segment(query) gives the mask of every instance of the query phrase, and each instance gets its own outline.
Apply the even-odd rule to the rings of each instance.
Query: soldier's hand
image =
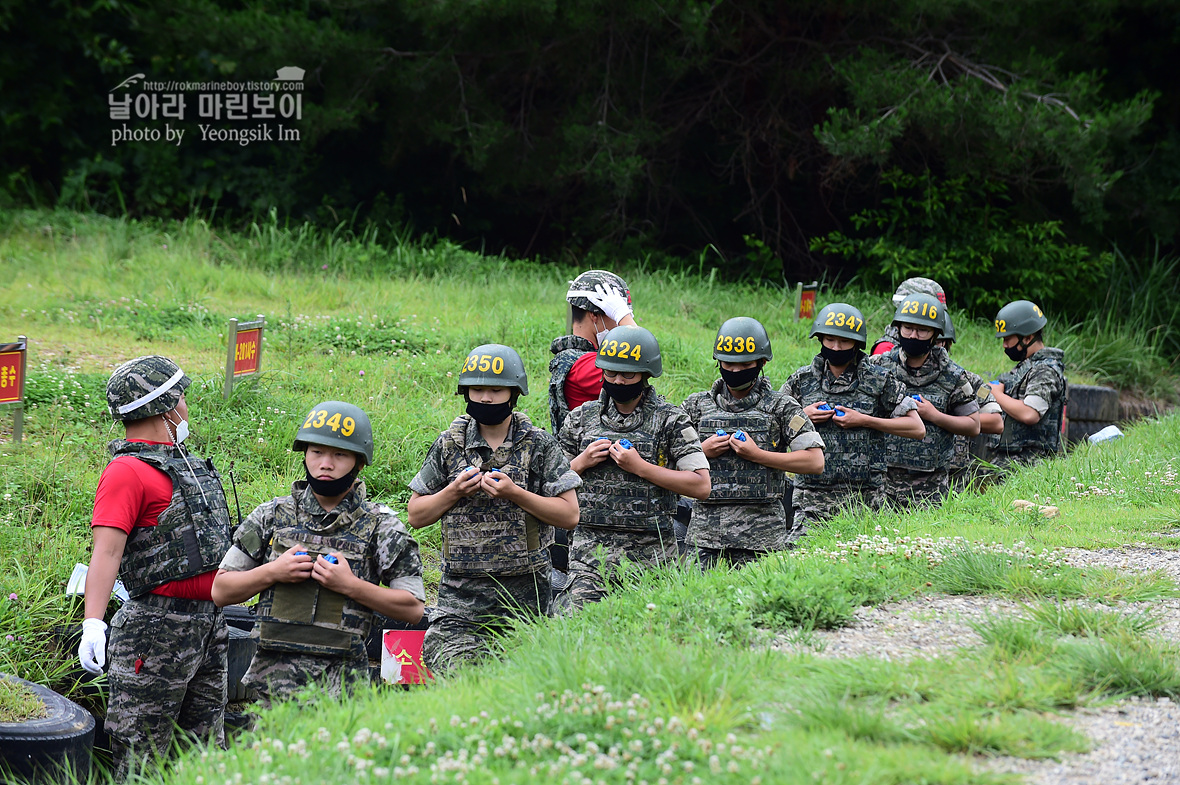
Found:
[[[838,405],[834,407],[833,416],[833,422],[840,427],[845,429],[849,428],[864,427],[868,421],[868,416],[854,409]],[[837,416],[836,412],[843,412]]]
[[[580,455],[587,467],[598,465],[608,458],[610,449],[612,445],[611,441],[605,438],[601,438],[591,443]]]
[[[518,487],[508,475],[497,469],[483,473],[480,487],[487,495],[493,498],[499,498],[510,499]]]
[[[617,442],[610,444],[609,450],[609,454],[612,460],[622,469],[633,474],[638,474],[642,466],[649,464],[634,448],[626,448]]]
[[[834,415],[835,409],[820,409],[819,407],[829,405],[824,401],[819,401],[804,408],[804,412],[814,424],[824,423],[831,419]]]
[[[733,452],[740,457],[757,462],[757,458],[763,451],[749,434],[746,434],[746,438],[744,441],[737,438],[732,438],[730,445]]]
[[[702,442],[702,448],[707,459],[715,458],[730,450],[731,446],[731,436],[727,434],[726,436],[714,435],[709,437]]]
[[[473,467],[470,466],[463,469],[450,484],[449,488],[461,498],[465,498],[471,496],[480,490],[483,474]]]
[[[1001,394],[1005,393],[1005,384],[1002,382],[996,381],[992,381],[988,383],[994,396],[997,392]]]
[[[929,420],[932,414],[938,413],[938,409],[928,400],[922,395],[915,396],[919,415],[924,420]]]
[[[271,563],[271,569],[275,582],[288,583],[302,582],[312,576],[313,565],[314,561],[304,546],[295,545],[280,555]]]
[[[317,558],[313,568],[312,577],[324,587],[343,594],[347,594],[346,590],[351,582],[356,579],[346,558],[341,553],[331,552],[332,557],[336,557],[337,563],[333,564],[322,555]]]

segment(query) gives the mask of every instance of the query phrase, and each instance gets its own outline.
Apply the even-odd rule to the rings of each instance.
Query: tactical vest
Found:
[[[297,583],[277,583],[260,594],[257,612],[260,648],[271,651],[324,655],[344,655],[352,652],[354,643],[368,635],[373,612],[365,606],[309,578]],[[314,533],[301,523],[309,519],[309,514],[301,509],[295,495],[278,500],[274,513],[278,520],[299,522],[274,531],[266,558],[267,562],[273,561],[293,546],[299,545],[314,558],[330,552],[343,554],[355,576],[375,584],[379,576],[373,574],[372,549],[378,527],[392,511],[380,505],[361,502],[354,510],[340,514],[335,525],[326,533]]]
[[[1035,447],[1050,453],[1060,451],[1060,434],[1064,412],[1065,398],[1063,393],[1058,400],[1049,402],[1049,408],[1037,424],[1029,426],[1021,423],[1011,416],[1005,416],[1005,427],[998,447],[999,453],[1014,453],[1030,447]],[[1059,349],[1045,348],[1019,364],[1012,370],[1000,376],[998,380],[1005,384],[1005,393],[1020,400],[1025,397],[1029,376],[1036,366],[1047,365],[1064,379],[1063,353]]]
[[[132,456],[167,474],[172,482],[173,491],[169,506],[159,514],[156,526],[134,527],[127,541],[118,573],[131,597],[139,597],[166,583],[193,577],[215,570],[232,544],[229,513],[218,473],[210,460],[202,459],[178,447],[117,440],[110,444],[111,457]]]
[[[974,437],[954,435],[954,452],[951,464],[949,468],[953,471],[963,470],[972,464],[972,455],[988,461],[993,457],[991,454],[999,440],[999,436],[995,434],[981,433]],[[976,391],[976,400],[981,409],[990,397],[990,387],[983,382],[981,377],[971,371],[966,371],[967,379]]]
[[[513,503],[478,492],[457,502],[440,520],[443,540],[443,572],[449,575],[490,575],[513,576],[549,570],[548,548],[554,541],[553,527],[542,522]],[[463,416],[455,420],[443,435],[441,447],[443,467],[449,476],[454,476],[470,465],[484,471],[497,470],[506,474],[520,487],[529,489],[530,462],[540,430],[531,424],[523,414],[514,413],[513,446],[507,462],[483,461],[478,452],[467,449],[466,438],[469,417]]]
[[[587,339],[574,335],[558,337],[551,343],[550,350],[554,355],[549,364],[550,377],[549,390],[549,402],[551,426],[553,435],[558,434],[563,423],[570,410],[565,394],[565,383],[572,368],[576,361],[587,352],[595,352],[595,347]]]
[[[885,434],[886,461],[889,466],[914,471],[929,472],[949,468],[954,457],[954,434],[926,421],[926,436],[921,441]],[[919,394],[944,413],[953,394],[962,383],[958,366],[947,359],[942,368],[932,380],[916,385],[912,377],[903,366],[899,348],[895,348],[882,357],[887,358],[884,364],[902,383],[908,395]],[[942,348],[934,347],[931,352],[942,352]]]
[[[782,498],[786,485],[784,472],[755,463],[729,451],[709,460],[712,491],[704,504],[735,503],[763,503]],[[785,437],[777,418],[755,406],[743,411],[727,411],[719,406],[712,392],[701,398],[699,432],[710,435],[721,429],[731,434],[741,429],[761,448],[775,452]],[[772,393],[768,388],[758,403],[767,406],[773,399]]]
[[[818,475],[795,475],[795,485],[804,488],[817,488],[846,483],[865,483],[881,476],[886,471],[884,434],[868,427],[845,429],[836,424],[835,417],[824,423],[814,425],[825,443],[825,461],[823,473]],[[851,389],[831,391],[825,389],[826,364],[819,368],[814,363],[810,374],[800,374],[797,399],[805,407],[824,400],[833,407],[838,405],[875,417],[886,380],[883,375],[862,360],[856,370],[857,380]]]
[[[579,492],[581,515],[579,526],[617,530],[652,532],[671,529],[678,498],[677,494],[653,484],[621,469],[609,457],[583,474],[583,485]],[[645,409],[643,420],[634,430],[618,432],[602,421],[603,400],[587,402],[583,407],[583,429],[578,448],[581,453],[594,441],[605,438],[615,441],[625,437],[644,459],[653,464],[667,467],[668,457],[660,447],[662,439],[659,431],[664,419],[658,409],[671,406],[657,401],[654,390],[648,389],[640,405]]]

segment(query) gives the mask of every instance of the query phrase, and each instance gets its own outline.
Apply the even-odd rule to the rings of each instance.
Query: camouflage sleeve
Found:
[[[960,369],[957,385],[948,398],[946,409],[948,413],[957,416],[967,416],[977,413],[980,408],[976,396],[976,392],[971,383],[965,370]]]
[[[375,544],[375,554],[380,582],[390,588],[408,591],[419,600],[425,601],[424,587],[422,577],[422,567],[418,545],[392,509],[382,505],[380,509],[384,515],[384,519],[377,529]]]
[[[683,410],[677,407],[669,407],[662,431],[668,443],[670,463],[679,471],[693,471],[710,468],[703,451],[697,430]]]
[[[555,437],[544,431],[538,429],[537,447],[531,461],[531,479],[540,480],[539,490],[540,496],[555,497],[567,491],[578,488],[582,485],[582,478],[570,468],[569,463]]]
[[[231,547],[222,559],[220,569],[228,571],[246,571],[259,566],[265,562],[273,527],[273,511],[277,504],[278,499],[273,499],[255,508],[237,528],[233,535]]]
[[[879,412],[887,412],[887,417],[894,418],[904,416],[910,411],[917,411],[917,403],[909,396],[900,381],[891,372],[885,375],[879,402]]]
[[[682,404],[680,408],[684,411],[695,428],[699,428],[699,424],[701,415],[699,402],[702,396],[708,393],[697,392],[688,396]]]
[[[981,377],[968,369],[966,372],[969,381],[976,391],[976,399],[981,413],[996,414],[1002,414],[1003,411],[992,393],[990,385],[984,383]]]
[[[778,416],[785,436],[784,440],[790,451],[795,451],[816,448],[825,449],[825,444],[801,405],[794,397],[788,394],[780,394],[778,405]]]
[[[560,448],[568,461],[574,459],[581,451],[579,447],[582,428],[582,408],[578,407],[570,412],[566,418],[557,436]]]
[[[411,490],[421,495],[431,495],[440,491],[448,485],[450,481],[443,463],[442,452],[442,443],[443,435],[440,434],[430,448],[422,467],[408,485]]]
[[[800,382],[801,376],[804,372],[808,372],[811,366],[803,366],[792,373],[780,388],[780,392],[788,395],[797,400],[799,396]]]
[[[1023,402],[1038,412],[1042,416],[1047,412],[1053,402],[1061,400],[1064,396],[1065,381],[1063,377],[1052,368],[1042,365],[1032,369],[1029,374]]]

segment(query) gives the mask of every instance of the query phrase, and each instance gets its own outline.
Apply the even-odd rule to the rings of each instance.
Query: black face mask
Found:
[[[740,391],[748,388],[752,386],[761,372],[761,366],[755,366],[755,367],[739,371],[730,371],[720,367],[719,366],[720,374],[725,383],[730,389]]]
[[[1026,359],[1028,346],[1018,341],[1014,346],[1003,349],[1005,353],[1013,362],[1020,362]]]
[[[626,403],[639,397],[644,392],[645,384],[643,380],[629,384],[625,384],[615,383],[604,380],[602,386],[604,391],[606,391],[609,397],[617,403]]]
[[[933,342],[933,339],[916,339],[899,337],[898,342],[902,349],[908,357],[922,357],[930,353]]]
[[[332,498],[340,496],[350,489],[357,476],[359,469],[355,468],[343,477],[332,480],[321,480],[312,476],[305,463],[305,475],[310,487],[315,494],[328,498]]]
[[[466,407],[466,412],[478,423],[482,425],[496,425],[505,421],[511,414],[513,407],[512,401],[498,403],[482,403],[469,400]]]
[[[820,349],[820,355],[833,366],[840,367],[844,366],[851,362],[859,351],[858,347],[854,347],[844,350],[840,350],[832,349],[821,344]]]

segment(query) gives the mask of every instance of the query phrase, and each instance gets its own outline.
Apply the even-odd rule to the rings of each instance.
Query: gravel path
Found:
[[[1093,740],[1093,750],[1085,754],[1064,754],[1060,760],[1034,761],[1016,758],[975,759],[979,768],[1021,774],[1033,785],[1110,785],[1126,783],[1180,783],[1180,706],[1165,698],[1157,700],[1136,699],[1061,715],[1061,721]],[[955,654],[959,649],[981,645],[981,640],[969,624],[994,616],[1019,613],[1021,603],[994,597],[963,597],[932,595],[905,602],[858,610],[854,624],[839,631],[817,631],[806,642],[780,638],[774,647],[786,651],[810,650],[823,657],[875,656],[893,661],[917,657],[936,658]],[[1129,571],[1163,570],[1180,585],[1180,552],[1162,550],[1141,542],[1133,546],[1098,550],[1066,549],[1060,552],[1073,566],[1100,566]],[[1143,608],[1161,614],[1162,622],[1157,634],[1167,639],[1180,640],[1180,598],[1149,603],[1124,605],[1128,610]]]

